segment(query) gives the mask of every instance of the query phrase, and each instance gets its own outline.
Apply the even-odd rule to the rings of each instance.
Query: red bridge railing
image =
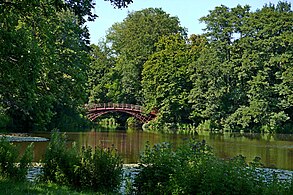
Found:
[[[116,103],[99,103],[95,104],[87,104],[86,107],[88,110],[92,110],[109,109],[119,109],[132,110],[140,112],[143,112],[144,110],[142,106],[132,104]]]
[[[156,116],[156,112],[152,111],[151,113],[147,114],[144,113],[144,107],[137,105],[132,104],[116,103],[99,103],[95,104],[89,104],[85,105],[85,107],[88,111],[88,113],[87,115],[89,119],[93,121],[94,120],[98,117],[109,112],[117,112],[115,111],[123,112],[127,113],[137,118],[143,122],[145,123],[155,118]]]

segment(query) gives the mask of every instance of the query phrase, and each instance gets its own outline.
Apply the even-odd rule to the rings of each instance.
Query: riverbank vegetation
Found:
[[[293,191],[293,180],[285,182],[281,182],[276,177],[269,180],[261,170],[256,168],[261,166],[260,158],[256,158],[253,162],[247,163],[244,156],[237,156],[227,161],[216,158],[211,149],[204,141],[200,142],[191,140],[175,150],[170,143],[165,143],[157,144],[153,146],[147,145],[145,150],[141,157],[140,161],[139,172],[134,179],[132,191],[136,194],[291,194]]]
[[[116,192],[119,188],[122,178],[122,160],[118,155],[114,148],[103,149],[98,147],[93,150],[90,146],[84,147],[80,150],[74,144],[71,148],[67,148],[65,135],[57,132],[52,134],[50,142],[47,148],[43,162],[42,173],[40,180],[46,182],[50,182],[70,187],[77,190],[90,190],[98,192]]]
[[[28,169],[33,158],[32,148],[33,146],[31,143],[26,149],[22,155],[19,153],[19,149],[16,146],[9,142],[3,137],[0,140],[0,178],[9,179],[17,181],[25,180],[28,170]]]
[[[5,194],[9,194],[8,192],[13,192],[11,194],[32,192],[40,194],[47,191],[51,193],[60,191],[60,193],[64,191],[67,193],[77,191],[84,192],[90,194],[94,192],[106,193],[115,193],[118,191],[122,181],[122,161],[116,150],[112,148],[105,149],[101,148],[82,147],[82,150],[73,145],[68,147],[66,135],[58,132],[52,132],[50,142],[46,150],[42,164],[41,173],[38,178],[35,186],[26,180],[28,169],[31,163],[33,154],[32,151],[32,144],[27,148],[23,155],[20,155],[17,148],[11,143],[9,143],[4,137],[0,141],[0,191],[6,192]],[[12,188],[10,189],[5,186],[8,182],[15,184],[17,188]],[[44,187],[44,189],[38,189]]]
[[[79,192],[75,191],[65,186],[59,186],[55,184],[51,183],[34,183],[26,181],[15,181],[13,180],[0,178],[0,194],[13,194],[17,195],[32,194],[36,194],[34,195],[41,194],[46,194],[50,195],[59,194],[71,194],[75,195],[86,194],[91,194],[93,193]]]
[[[0,129],[9,129],[9,131],[25,131],[50,130],[54,128],[67,129],[76,129],[87,124],[84,104],[91,103],[114,102],[135,104],[144,106],[146,114],[153,110],[159,111],[157,118],[148,125],[149,130],[158,131],[166,127],[175,129],[183,124],[192,125],[192,130],[229,131],[267,132],[272,133],[293,133],[293,90],[292,39],[293,14],[291,4],[285,1],[277,4],[267,4],[253,12],[248,5],[230,8],[221,4],[200,19],[205,25],[204,34],[187,36],[187,29],[181,26],[179,19],[158,8],[149,8],[130,13],[123,21],[113,24],[102,41],[97,45],[90,45],[88,28],[84,25],[86,20],[93,21],[97,16],[91,12],[94,5],[93,0],[65,1],[55,0],[32,2],[14,1],[0,2],[0,44],[0,78]],[[122,1],[110,0],[115,6],[121,8],[132,2],[127,0]]]
[[[26,153],[20,158],[16,157],[10,154],[17,154],[15,146],[3,139],[0,140],[0,194],[7,194],[113,194],[202,194],[288,194],[292,194],[293,190],[293,178],[286,178],[281,180],[276,176],[268,177],[266,172],[261,169],[262,165],[260,159],[256,157],[253,162],[247,163],[244,156],[237,156],[228,160],[223,160],[215,157],[211,148],[203,141],[187,140],[182,145],[175,148],[171,143],[160,143],[152,146],[147,143],[144,151],[141,155],[137,173],[133,173],[129,176],[123,174],[121,159],[115,150],[111,149],[103,149],[97,148],[93,150],[87,146],[79,149],[74,145],[70,146],[66,143],[66,137],[64,133],[53,132],[45,154],[40,174],[33,182],[26,179],[27,169],[31,161],[32,152],[29,147]],[[20,166],[15,166],[16,162],[20,162]]]

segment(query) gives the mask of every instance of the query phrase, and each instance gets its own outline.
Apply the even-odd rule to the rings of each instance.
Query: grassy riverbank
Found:
[[[23,181],[16,181],[8,179],[0,179],[0,194],[9,194],[13,195],[28,194],[56,194],[93,194],[90,192],[86,193],[82,192],[77,192],[67,187],[61,186],[56,185],[58,184],[48,183],[35,183]]]
[[[95,194],[99,195],[104,193],[97,192],[91,191],[77,191],[66,186],[62,186],[52,183],[39,183],[24,181],[17,181],[6,179],[1,179],[0,177],[0,194],[3,195],[23,195],[28,194],[41,195],[45,194],[50,195],[57,195],[55,194],[62,195],[64,194],[69,195],[91,195]],[[109,192],[105,193],[110,195],[114,193]]]

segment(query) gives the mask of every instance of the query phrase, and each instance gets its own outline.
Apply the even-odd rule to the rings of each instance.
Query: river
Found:
[[[208,132],[199,132],[194,138],[200,141],[205,140],[208,145],[212,146],[214,153],[221,158],[228,159],[240,154],[246,157],[248,162],[252,161],[256,156],[261,158],[261,162],[267,167],[280,169],[293,170],[293,135],[285,135],[251,134],[229,133],[219,134],[215,134]],[[173,143],[175,147],[190,138],[192,136],[184,135],[178,135],[164,134],[144,132],[140,130],[132,130],[100,131],[92,130],[85,132],[66,132],[69,142],[75,142],[79,145],[97,146],[104,147],[110,147],[114,146],[118,150],[124,161],[124,163],[137,163],[139,158],[139,154],[143,151],[147,140],[151,145],[162,142],[168,142]],[[34,160],[37,161],[41,160],[48,142],[34,142]],[[30,135],[49,138],[51,133],[35,133]],[[28,142],[17,143],[23,148],[30,143]]]

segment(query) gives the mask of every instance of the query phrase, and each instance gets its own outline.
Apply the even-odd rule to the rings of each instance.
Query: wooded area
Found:
[[[171,16],[160,9],[149,8],[129,14],[123,22],[114,24],[107,34],[106,39],[97,46],[93,46],[92,54],[94,58],[89,76],[90,102],[120,102],[144,105],[150,111],[155,108],[159,111],[159,117],[152,123],[159,128],[166,123],[173,125],[177,123],[192,123],[199,129],[239,131],[292,132],[293,68],[292,64],[293,16],[290,3],[281,2],[277,5],[266,5],[253,13],[248,6],[239,6],[231,8],[222,5],[217,7],[200,20],[206,24],[205,34],[186,36],[186,30],[181,26],[178,18]]]
[[[290,3],[283,2],[267,5],[255,11],[251,11],[249,6],[239,6],[232,8],[221,5],[200,19],[206,26],[204,34],[187,36],[187,29],[181,26],[179,19],[157,8],[150,8],[130,13],[122,22],[113,24],[103,41],[96,45],[90,45],[88,29],[84,25],[86,16],[90,20],[94,20],[96,16],[90,11],[94,6],[92,0],[84,0],[16,1],[0,2],[0,63],[0,128],[4,128],[25,131],[61,128],[65,125],[74,127],[84,120],[82,116],[82,108],[85,103],[111,102],[136,104],[145,106],[149,112],[153,109],[159,110],[159,116],[151,125],[159,127],[165,124],[171,125],[188,123],[199,129],[213,130],[293,133],[293,66],[292,62],[293,42],[293,13]],[[132,1],[111,1],[116,7],[123,7]]]

